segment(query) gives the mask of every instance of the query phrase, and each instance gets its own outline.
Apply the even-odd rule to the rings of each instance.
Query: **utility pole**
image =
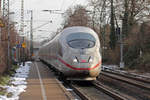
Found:
[[[21,0],[21,22],[20,31],[22,36],[23,34],[23,39],[21,43],[24,43],[25,42],[24,37],[24,0]],[[25,64],[25,48],[23,47],[22,46],[23,50],[23,55],[22,59],[23,63],[23,67]]]
[[[5,22],[7,33],[8,49],[7,51],[9,52],[7,53],[8,57],[7,60],[7,64],[8,68],[12,67],[9,65],[11,64],[10,61],[10,31],[9,18],[9,0],[3,0],[3,20],[5,20]],[[6,40],[6,37],[5,38]]]
[[[122,30],[120,33],[120,67],[121,69],[124,68],[123,53],[123,41]]]
[[[31,15],[30,28],[30,57],[32,57],[33,53],[33,11],[31,9]]]
[[[0,1],[0,19],[2,16],[1,5],[1,0]],[[0,29],[0,43],[1,41],[1,37],[2,33],[1,30],[1,26]]]
[[[1,3],[2,5],[1,1],[3,0],[0,0],[0,18],[2,14],[1,9],[2,6]]]

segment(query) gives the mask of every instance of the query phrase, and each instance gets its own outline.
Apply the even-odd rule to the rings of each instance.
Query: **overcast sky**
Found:
[[[47,23],[48,21],[52,20],[52,23],[47,24],[44,26],[40,28],[36,29],[36,31],[34,31],[34,39],[35,37],[37,41],[38,40],[42,38],[40,37],[46,37],[50,36],[50,33],[53,32],[54,32],[59,28],[62,21],[62,17],[61,14],[51,14],[48,12],[42,12],[42,10],[61,10],[61,12],[65,12],[65,10],[69,7],[71,7],[78,4],[86,5],[88,0],[24,0],[24,9],[25,9],[24,13],[24,17],[25,23],[27,26],[24,31],[26,32],[29,31],[29,26],[30,14],[28,11],[29,10],[33,10],[33,15],[34,13],[33,20],[34,18],[33,28],[35,28],[42,25],[43,24]],[[21,4],[21,0],[11,0],[10,5],[11,12],[12,11],[16,13],[13,15],[11,15],[11,18],[15,21],[20,22],[20,14]],[[18,27],[19,27],[19,24],[15,26]],[[39,30],[43,30],[44,31],[39,31]]]

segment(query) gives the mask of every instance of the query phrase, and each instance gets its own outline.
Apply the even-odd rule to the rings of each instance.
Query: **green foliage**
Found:
[[[8,94],[7,92],[7,96],[8,98],[13,96],[13,93],[9,92]]]
[[[14,75],[16,70],[18,67],[18,65],[14,65],[8,70],[7,74],[11,76],[13,76]]]
[[[142,50],[145,54],[146,53],[150,52],[150,27],[149,29],[150,25],[150,22],[146,22],[148,23],[144,23],[141,25],[140,34],[140,38],[141,42],[140,40],[141,44]]]
[[[10,80],[10,76],[6,75],[8,76],[1,76],[0,79],[0,85],[4,85],[2,86],[7,85],[8,85]]]
[[[130,46],[124,57],[125,63],[128,67],[133,68],[134,68],[134,66],[138,63],[138,59],[140,52],[139,54],[140,51],[138,47],[139,46],[134,45],[132,46]]]
[[[0,95],[5,95],[5,92],[1,91],[0,90]]]
[[[141,63],[145,65],[149,65],[150,67],[150,53],[148,53],[142,56],[142,58]]]
[[[6,89],[5,89],[1,87],[0,88],[0,95],[5,95],[7,93]]]
[[[9,70],[10,71],[6,71],[8,72],[4,74],[5,75],[0,76],[0,86],[3,86],[11,84],[10,83],[10,76],[13,76],[15,72],[18,67],[17,65],[13,65]],[[8,93],[5,88],[0,87],[0,95],[7,95],[7,97],[12,97],[13,94],[11,93],[12,92]]]
[[[148,37],[145,37],[145,39],[143,47],[145,52],[150,52],[150,36],[146,36]],[[150,35],[149,33],[148,35]]]
[[[150,53],[145,53],[145,54],[138,58],[138,62],[139,62],[137,66],[136,64],[137,67],[135,68],[140,70],[138,71],[145,72],[150,72]]]
[[[116,40],[115,31],[112,31],[110,35],[110,43],[109,41],[110,47],[111,49],[115,49],[116,45]]]
[[[17,65],[13,65],[9,70],[10,71],[8,71],[2,76],[0,76],[0,85],[8,85],[10,81],[10,76],[13,76],[14,75],[16,70],[18,67]]]

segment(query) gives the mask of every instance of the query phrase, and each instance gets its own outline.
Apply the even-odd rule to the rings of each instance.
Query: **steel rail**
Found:
[[[103,70],[102,72],[110,73],[113,74],[122,76],[128,78],[138,81],[144,82],[145,83],[149,83],[150,85],[150,80],[148,80],[141,78],[137,78],[139,77],[141,76],[137,76],[133,77],[133,75],[131,76],[132,75],[128,76],[130,75],[126,76],[128,75],[124,75],[128,73],[118,73],[114,71],[109,71]]]
[[[134,85],[143,89],[149,90],[150,92],[150,84],[139,81],[135,80],[125,77],[113,74],[104,72],[101,72],[101,75],[105,75],[104,76],[112,78],[117,80],[120,81],[133,85]]]
[[[92,100],[89,98],[84,94],[77,88],[73,85],[69,84],[69,87],[73,89],[76,94],[83,100]]]
[[[97,81],[93,81],[95,82],[92,82],[92,84],[94,87],[95,88],[109,96],[115,99],[116,100],[137,100],[134,98],[119,92],[115,91],[114,91],[106,86],[102,84]],[[70,84],[69,87],[73,89],[76,94],[83,100],[93,100],[91,99],[83,93],[75,86]]]
[[[127,95],[114,90],[105,85],[104,85],[97,81],[94,81],[93,84],[95,87],[101,91],[102,91],[106,94],[110,96],[116,100],[136,100],[136,99],[132,97]]]

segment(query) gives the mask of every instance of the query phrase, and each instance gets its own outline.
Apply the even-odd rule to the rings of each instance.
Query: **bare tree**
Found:
[[[74,26],[88,26],[88,22],[90,17],[89,17],[85,8],[86,7],[80,6],[82,5],[78,5],[74,7],[74,10],[70,8],[67,10],[64,16],[65,21],[64,21],[63,25],[65,26],[63,27]]]
[[[7,27],[6,25],[2,31],[0,45],[0,73],[3,73],[8,67],[7,65],[8,61],[7,59],[8,55],[7,57],[8,53],[7,55],[8,51],[7,53],[8,47],[8,40],[7,35],[9,34],[6,34],[7,32],[6,28],[7,30],[6,26]],[[14,25],[13,23],[12,25],[10,21],[10,32],[11,32],[10,37],[10,49],[12,49],[15,45],[16,47],[16,37],[17,33],[15,29]]]
[[[115,49],[116,44],[116,40],[115,27],[115,21],[114,23],[115,15],[114,9],[113,2],[114,4],[113,0],[111,0],[111,20],[110,21],[111,27],[110,40],[110,45],[111,49]]]

